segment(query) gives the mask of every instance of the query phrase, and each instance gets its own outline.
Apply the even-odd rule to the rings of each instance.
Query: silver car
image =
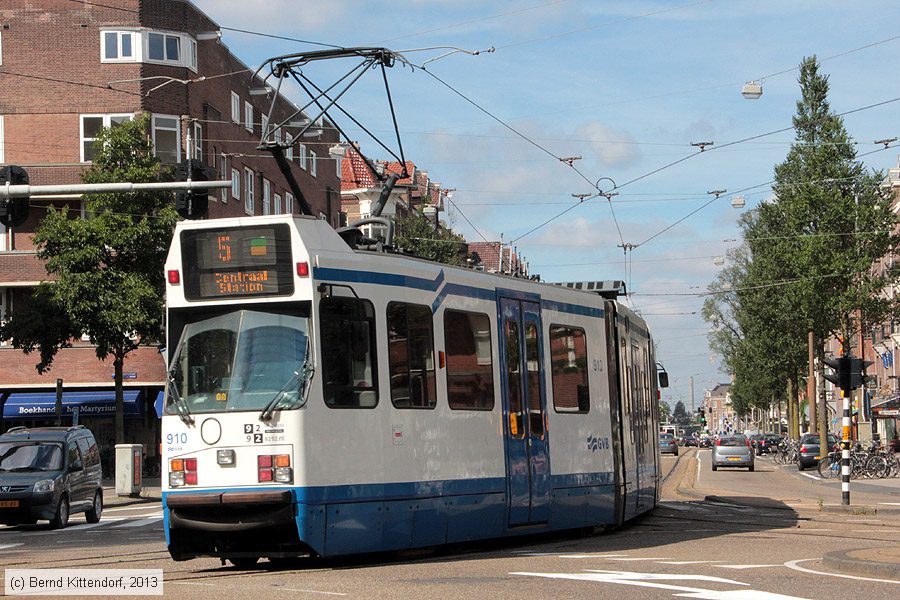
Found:
[[[743,435],[732,435],[719,438],[712,447],[711,462],[712,460],[712,470],[715,471],[720,467],[745,467],[754,472],[754,456],[752,447],[747,437]]]

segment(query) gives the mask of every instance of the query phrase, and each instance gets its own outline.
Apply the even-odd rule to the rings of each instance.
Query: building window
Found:
[[[179,36],[159,33],[150,32],[148,35],[148,59],[152,61],[168,62],[181,64],[181,41]]]
[[[234,123],[240,123],[241,121],[240,104],[241,100],[239,95],[233,91],[231,93],[231,118]]]
[[[395,302],[390,302],[387,308],[388,353],[391,395],[392,404],[397,408],[434,408],[436,404],[432,310],[428,306]]]
[[[335,157],[334,162],[335,160],[337,178],[340,180],[342,176],[342,169],[343,157]]]
[[[285,155],[287,160],[292,161],[294,157],[293,146],[293,136],[289,133],[285,133],[285,146],[286,144]]]
[[[252,133],[254,128],[253,113],[253,107],[250,103],[245,101],[244,108],[244,125],[247,130]]]
[[[372,302],[362,299],[333,296],[321,300],[319,307],[320,315],[321,344],[323,361],[321,378],[326,406],[332,408],[374,408],[378,401],[375,314]]]
[[[101,62],[136,62],[134,38],[136,32],[130,31],[101,31]]]
[[[309,170],[311,175],[316,176],[317,174],[317,156],[314,151],[310,150],[309,153]]]
[[[231,171],[232,191],[232,195],[235,200],[239,200],[241,196],[240,192],[241,190],[240,173],[238,169],[232,168]]]
[[[444,329],[446,356],[446,372],[448,401],[451,409],[460,410],[492,410],[494,403],[492,353],[490,320],[486,314],[447,310],[444,314]]]
[[[189,48],[188,67],[195,71],[198,69],[198,59],[197,42],[192,39],[187,39],[188,44]]]
[[[180,147],[180,122],[178,116],[164,115],[154,115],[152,119],[152,137],[156,156],[159,158],[162,164],[171,165],[177,164],[181,160]]]
[[[244,172],[245,182],[245,212],[252,216],[255,212],[254,190],[255,180],[255,174],[252,170],[245,168]]]
[[[213,152],[219,162],[219,176],[220,180],[227,180],[228,176],[227,159],[225,155],[216,153],[216,148],[213,146]],[[226,204],[228,200],[228,189],[223,187],[220,191],[221,197],[221,201]],[[234,183],[232,180],[232,190]]]
[[[110,114],[106,115],[99,114],[95,115],[81,115],[80,122],[81,156],[81,162],[91,162],[95,154],[94,143],[101,129],[105,127],[111,127],[133,119],[133,115],[129,114]]]
[[[193,127],[192,158],[203,161],[202,148],[202,126],[199,122],[195,122]]]
[[[269,135],[269,117],[265,114],[261,114],[261,133],[263,137],[267,142],[271,139]]]
[[[297,159],[299,163],[301,168],[305,170],[307,169],[307,162],[306,158],[307,150],[305,144],[298,144],[298,148]]]
[[[550,325],[550,338],[553,399],[554,407],[557,412],[578,413],[588,413],[590,406],[585,329],[558,325]]]
[[[262,182],[262,188],[263,192],[262,199],[262,214],[267,215],[271,214],[270,208],[271,202],[271,182],[263,177]]]
[[[285,193],[285,214],[293,214],[294,198],[291,193]]]
[[[274,196],[274,214],[282,214],[282,196],[276,193]]]

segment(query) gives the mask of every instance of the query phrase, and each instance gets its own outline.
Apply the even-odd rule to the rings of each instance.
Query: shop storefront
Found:
[[[101,449],[105,471],[112,470],[115,441],[115,389],[109,388],[96,390],[63,391],[60,424],[64,426],[83,425],[92,431]],[[163,392],[156,388],[125,388],[124,393],[125,440],[130,443],[138,443],[144,446],[146,456],[151,462],[158,461],[160,428],[160,421],[154,408]],[[2,407],[0,431],[4,431],[14,426],[39,427],[53,426],[57,425],[56,396],[55,391],[30,391],[9,390],[0,392],[0,403]]]
[[[872,417],[875,424],[875,429],[883,443],[889,444],[893,444],[895,450],[900,451],[900,395],[896,395],[877,403],[872,406]]]

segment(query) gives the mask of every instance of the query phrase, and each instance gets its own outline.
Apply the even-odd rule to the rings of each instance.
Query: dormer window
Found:
[[[197,41],[185,33],[144,30],[101,30],[101,63],[153,63],[184,67],[197,71]]]

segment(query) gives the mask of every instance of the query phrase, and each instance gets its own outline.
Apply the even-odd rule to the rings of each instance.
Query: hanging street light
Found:
[[[760,98],[763,92],[762,85],[755,79],[744,84],[742,88],[742,96],[746,99],[755,100]]]

